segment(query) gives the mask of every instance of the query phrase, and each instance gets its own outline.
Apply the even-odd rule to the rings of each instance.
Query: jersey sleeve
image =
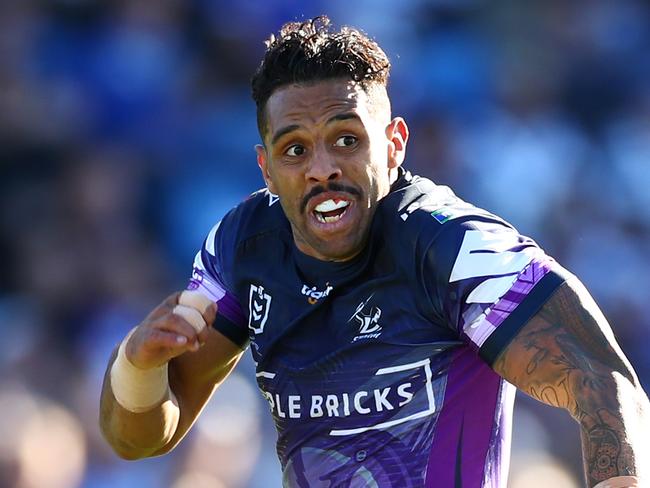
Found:
[[[228,235],[222,221],[213,227],[205,240],[201,249],[196,255],[193,266],[192,276],[187,287],[190,290],[198,290],[218,304],[218,311],[213,327],[244,350],[248,345],[249,339],[244,315],[239,301],[234,293],[230,273],[234,250],[231,240],[233,237]]]
[[[485,220],[449,221],[430,245],[425,255],[425,287],[436,314],[449,327],[478,350],[480,356],[491,365],[516,334],[541,307],[557,288],[569,275],[530,238],[520,235],[516,230],[502,222]]]

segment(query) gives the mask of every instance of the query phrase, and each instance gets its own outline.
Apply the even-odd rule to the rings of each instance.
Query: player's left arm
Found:
[[[613,477],[635,476],[642,481],[638,486],[650,486],[650,403],[631,365],[620,348],[606,319],[584,286],[575,278],[571,278],[560,286],[545,304],[516,335],[496,359],[493,368],[508,381],[541,402],[566,409],[580,425],[584,466],[589,488]]]

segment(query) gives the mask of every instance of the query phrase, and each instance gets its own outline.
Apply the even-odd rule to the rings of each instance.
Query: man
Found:
[[[331,31],[327,17],[288,25],[269,41],[266,55],[252,82],[262,143],[255,149],[266,187],[229,212],[209,234],[195,260],[190,290],[170,296],[125,338],[109,364],[102,394],[101,427],[116,453],[129,460],[170,452],[187,432],[214,390],[230,373],[250,343],[260,389],[269,402],[278,432],[277,449],[286,486],[491,487],[506,486],[513,384],[540,401],[568,410],[580,425],[588,486],[632,487],[649,478],[650,406],[636,375],[617,344],[610,327],[583,286],[536,245],[498,217],[461,201],[449,190],[401,169],[410,132],[402,117],[392,118],[386,88],[390,63],[378,45],[353,28]]]

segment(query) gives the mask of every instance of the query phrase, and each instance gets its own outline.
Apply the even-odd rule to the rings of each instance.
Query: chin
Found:
[[[367,235],[362,236],[355,232],[352,236],[349,228],[343,232],[333,233],[330,235],[319,235],[315,232],[308,232],[300,233],[303,237],[300,243],[296,241],[297,246],[303,253],[311,256],[323,261],[346,261],[354,258],[364,249]],[[356,224],[352,227],[357,230],[361,224]]]
[[[358,255],[363,249],[362,245],[327,245],[319,247],[318,251],[321,256],[321,259],[329,261],[346,261],[352,259]]]

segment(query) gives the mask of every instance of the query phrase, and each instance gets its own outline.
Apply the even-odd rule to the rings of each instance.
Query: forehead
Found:
[[[287,125],[310,126],[325,122],[338,113],[353,112],[359,115],[362,122],[368,120],[370,99],[364,90],[355,82],[344,80],[329,80],[305,85],[292,85],[281,88],[274,92],[269,99],[266,106],[266,113],[268,125],[268,133],[272,134],[279,129]]]

